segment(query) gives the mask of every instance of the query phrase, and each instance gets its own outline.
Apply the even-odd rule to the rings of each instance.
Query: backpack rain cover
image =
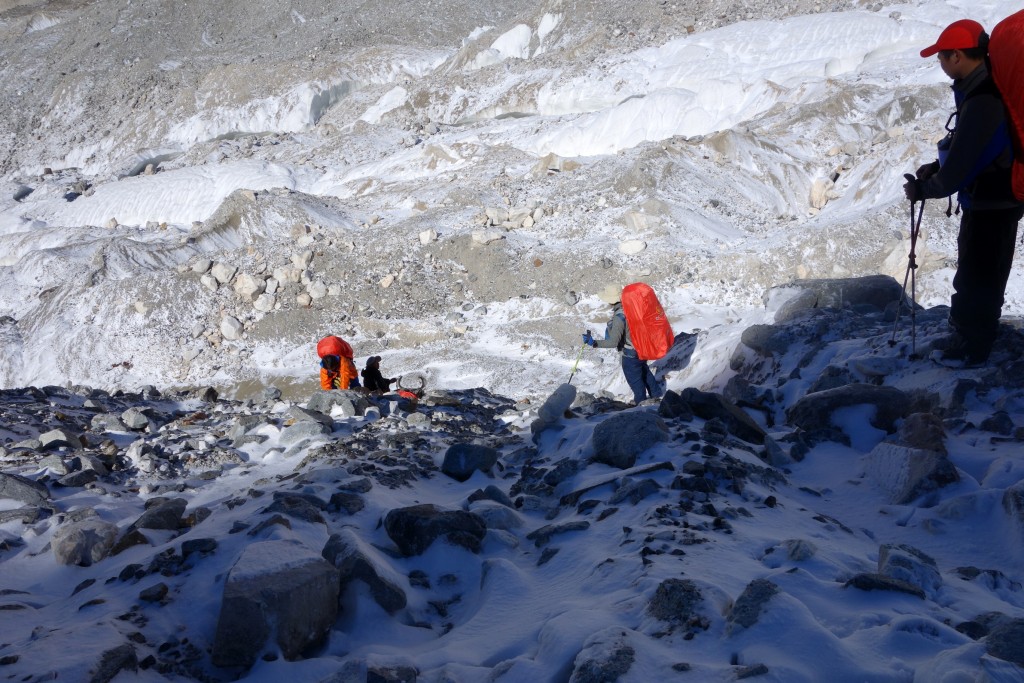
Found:
[[[318,355],[321,359],[328,355],[333,355],[353,359],[353,352],[351,346],[344,340],[336,336],[332,335],[320,340],[317,345],[317,351]]]
[[[992,32],[989,45],[989,58],[993,78],[1002,96],[1007,115],[1009,130],[1013,145],[1014,158],[1012,170],[1012,185],[1014,194],[1018,200],[1024,201],[1024,137],[1024,9],[1006,18],[997,24]]]
[[[621,302],[633,345],[640,360],[656,360],[662,358],[672,346],[674,341],[674,334],[662,307],[651,287],[644,283],[632,283],[622,290]]]

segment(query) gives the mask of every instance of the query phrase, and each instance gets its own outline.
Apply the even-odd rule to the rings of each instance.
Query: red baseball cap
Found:
[[[935,44],[931,45],[920,52],[921,57],[930,57],[943,50],[965,49],[979,47],[979,37],[985,33],[983,26],[974,20],[962,19],[951,24],[943,30]]]

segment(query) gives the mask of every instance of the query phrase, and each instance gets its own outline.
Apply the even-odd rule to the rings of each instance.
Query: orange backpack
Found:
[[[318,355],[321,359],[328,355],[332,355],[353,359],[353,351],[350,345],[344,340],[336,336],[331,335],[320,340],[317,345],[317,351]]]
[[[992,32],[989,44],[989,58],[993,79],[1002,96],[1007,115],[1009,131],[1013,145],[1014,159],[1012,169],[1012,188],[1017,200],[1024,201],[1024,65],[1024,9],[998,22]]]
[[[632,283],[622,290],[621,303],[633,345],[640,360],[656,360],[662,358],[672,346],[674,341],[674,333],[661,305],[651,287],[644,283]]]

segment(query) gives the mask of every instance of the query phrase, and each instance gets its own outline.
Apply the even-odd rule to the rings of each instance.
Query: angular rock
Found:
[[[941,418],[931,413],[915,413],[908,416],[899,427],[895,442],[917,449],[932,451],[943,455],[947,454],[945,443],[945,431]]]
[[[878,563],[878,573],[893,579],[904,581],[921,589],[927,594],[932,595],[942,587],[942,578],[934,559],[917,549],[907,545],[885,544],[880,547]]]
[[[0,499],[10,499],[34,506],[42,506],[50,500],[50,493],[46,485],[29,479],[19,475],[0,472]]]
[[[772,356],[778,354],[783,354],[791,348],[796,338],[796,332],[788,327],[777,325],[755,324],[744,329],[740,337],[741,343],[763,356]]]
[[[96,415],[91,419],[90,424],[92,431],[97,432],[128,432],[128,427],[118,416],[105,413],[101,413]]]
[[[232,341],[240,339],[244,332],[244,326],[236,317],[229,315],[225,315],[222,319],[219,328],[221,334],[225,340]]]
[[[625,640],[626,632],[619,628],[612,627],[589,638],[574,660],[573,670],[568,683],[613,683],[628,673],[636,658],[636,650]]]
[[[663,581],[659,585],[647,606],[647,612],[659,620],[679,625],[685,624],[697,615],[697,610],[703,601],[703,596],[697,584],[688,579],[669,578]]]
[[[904,296],[902,286],[893,277],[884,275],[875,275],[855,278],[798,280],[775,290],[796,289],[803,294],[790,299],[779,308],[775,317],[777,323],[786,321],[802,310],[817,308],[828,308],[841,309],[847,306],[868,306],[880,312],[884,311],[889,304],[899,300]],[[767,295],[772,296],[778,293],[774,290]]]
[[[727,620],[730,625],[730,629],[737,627],[749,628],[757,622],[759,616],[771,598],[780,591],[778,586],[767,579],[756,579],[747,585],[743,592],[731,607],[727,616]]]
[[[325,522],[319,508],[303,498],[299,496],[284,495],[280,496],[275,495],[275,501],[263,511],[267,513],[280,513],[299,520],[314,523],[324,524]]]
[[[1016,426],[1009,414],[1005,411],[997,411],[985,419],[980,423],[979,428],[983,430],[1004,436],[1008,436],[1014,433]]]
[[[909,397],[902,391],[893,387],[862,384],[852,384],[845,386],[805,395],[787,410],[787,422],[799,427],[809,432],[827,430],[833,427],[832,416],[837,409],[858,405],[870,405],[875,407],[875,413],[870,420],[872,426],[890,433],[894,432],[896,422],[907,415],[910,403]]]
[[[615,415],[599,423],[593,432],[592,441],[595,452],[593,460],[621,469],[631,468],[636,462],[638,455],[658,443],[668,441],[668,429],[663,420],[656,414],[644,411],[632,411]]]
[[[492,448],[482,445],[466,443],[456,443],[449,447],[445,454],[441,468],[442,472],[457,481],[463,482],[469,479],[475,471],[489,472],[498,460],[499,452]]]
[[[1016,618],[1002,623],[993,628],[986,640],[986,650],[989,655],[1015,664],[1020,667],[1024,667],[1024,619]]]
[[[120,418],[121,422],[130,430],[139,430],[146,429],[150,424],[150,418],[148,409],[136,407],[131,407],[123,412]]]
[[[693,419],[694,413],[689,403],[682,399],[680,395],[674,391],[668,389],[663,396],[658,410],[658,414],[667,419],[679,419],[685,421],[689,421]]]
[[[367,585],[375,601],[387,612],[393,614],[406,606],[407,600],[405,593],[398,584],[398,578],[385,564],[370,547],[363,543],[351,529],[345,529],[331,536],[322,552],[323,557],[339,570],[340,582],[340,595],[344,595],[346,587],[352,582],[358,580]]]
[[[491,484],[481,490],[474,491],[467,499],[471,503],[480,500],[491,500],[511,509],[513,502],[507,494],[495,485]]]
[[[717,419],[724,423],[730,434],[750,443],[763,444],[766,433],[748,414],[720,394],[711,392],[706,392],[690,387],[683,390],[680,398],[688,404],[695,415],[705,420]]]
[[[254,301],[266,290],[266,283],[265,279],[246,273],[242,273],[237,276],[234,285],[234,290],[238,296],[249,301]]]
[[[54,450],[60,448],[65,448],[82,449],[82,443],[79,435],[65,429],[57,428],[39,435],[40,448],[47,450]]]
[[[107,557],[111,552],[118,534],[118,527],[95,516],[62,525],[55,532],[51,545],[55,560],[60,564],[67,565],[90,566]]]
[[[383,524],[388,535],[404,556],[420,555],[437,539],[442,538],[453,545],[465,548],[475,553],[479,552],[481,542],[486,532],[486,525],[478,515],[460,510],[447,510],[431,504],[423,504],[409,507],[393,509],[386,514]]]
[[[183,526],[182,520],[187,504],[186,498],[175,498],[162,500],[153,504],[134,522],[130,525],[128,529],[143,529],[176,531]]]
[[[335,567],[315,553],[297,544],[284,541],[265,541],[251,544],[245,548],[227,576],[211,656],[213,664],[220,667],[250,667],[268,640],[275,641],[285,659],[292,660],[323,641],[338,614],[339,572]]]
[[[80,470],[68,474],[56,480],[55,485],[63,487],[74,488],[80,488],[96,481],[98,477],[96,472],[92,470]]]
[[[817,552],[817,547],[812,542],[801,539],[792,539],[785,541],[782,544],[786,551],[788,559],[795,562],[799,562],[807,560],[814,556]]]
[[[365,395],[357,391],[345,390],[336,390],[326,391],[320,390],[312,394],[306,406],[307,411],[314,411],[324,414],[330,414],[334,406],[339,406],[344,417],[361,417],[365,415],[366,411],[372,405]]]
[[[524,523],[519,514],[508,506],[489,500],[482,500],[472,507],[471,511],[481,517],[488,529],[510,530],[522,527]]]
[[[332,494],[328,509],[339,511],[343,511],[350,515],[356,514],[365,507],[365,501],[357,494],[346,491],[340,491]]]
[[[959,481],[959,474],[949,458],[938,452],[910,448],[889,442],[880,442],[864,458],[865,474],[888,493],[889,501],[894,504],[906,504],[942,487]]]
[[[211,273],[219,284],[226,284],[230,282],[237,271],[237,267],[218,262],[212,266]]]
[[[104,652],[92,673],[89,683],[109,683],[123,670],[137,671],[138,663],[136,651],[130,644],[125,643]]]
[[[56,454],[51,454],[44,457],[37,462],[40,472],[45,470],[50,474],[56,476],[63,476],[69,473],[71,470],[68,464],[64,461],[62,457]]]

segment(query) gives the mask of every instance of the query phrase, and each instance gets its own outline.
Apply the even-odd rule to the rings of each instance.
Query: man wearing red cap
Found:
[[[1024,213],[1024,207],[1015,199],[1011,186],[1012,146],[1002,99],[990,75],[986,61],[989,38],[980,24],[971,20],[960,20],[946,27],[935,44],[921,51],[922,58],[936,55],[943,72],[951,78],[956,110],[947,124],[948,135],[939,143],[938,160],[919,167],[915,179],[903,185],[906,195],[912,202],[951,196],[955,192],[962,211],[958,242],[958,264],[954,279],[949,320],[954,332],[944,343],[943,359],[965,360],[970,365],[981,365],[987,360],[998,332],[998,323],[1014,252],[1018,223]]]

